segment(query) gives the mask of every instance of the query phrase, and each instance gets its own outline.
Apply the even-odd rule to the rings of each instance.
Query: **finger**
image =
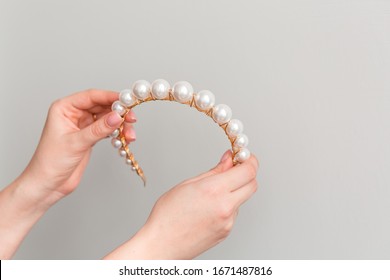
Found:
[[[111,108],[106,108],[108,109],[101,109],[103,110],[99,112],[94,114],[96,116],[96,120],[94,120],[94,121],[98,120],[102,118],[106,115],[111,112]],[[93,116],[93,114],[91,115]],[[93,117],[91,118],[93,119]]]
[[[257,191],[258,185],[257,180],[255,179],[238,189],[232,192],[230,198],[232,201],[232,202],[237,208],[245,202]]]
[[[86,110],[88,112],[92,114],[98,114],[102,112],[112,111],[111,110],[111,106],[103,106],[100,105],[92,107],[90,109]]]
[[[116,112],[110,112],[110,113],[99,119],[83,129],[77,132],[78,141],[85,147],[92,146],[97,142],[113,132],[117,128],[118,128],[123,121],[120,115]]]
[[[221,173],[233,167],[233,163],[231,159],[232,158],[232,154],[231,150],[227,150],[223,155],[221,158],[220,162],[213,168],[208,171],[188,180],[187,180],[182,183],[193,183],[208,177],[214,175]]]
[[[237,165],[233,168],[230,169],[213,177],[216,183],[222,187],[227,188],[231,191],[233,191],[247,184],[256,178],[257,174],[258,166],[258,160],[253,154],[250,158],[243,163]]]
[[[132,124],[128,123],[129,122],[124,122],[123,125],[123,132],[127,143],[134,142],[136,139],[136,134]]]
[[[134,123],[135,123],[137,119],[136,118],[135,113],[131,110],[126,114],[125,118],[125,122]]]
[[[111,110],[110,108],[106,108],[106,109],[101,108],[101,110],[97,113],[89,113],[85,112],[82,117],[81,116],[78,122],[78,126],[81,130],[82,129],[86,127],[94,122],[99,119],[103,117],[107,114],[111,112]]]
[[[225,171],[232,167],[233,167],[232,157],[232,153],[231,150],[227,150],[223,155],[221,158],[220,162],[213,168],[206,172],[198,176],[199,179],[202,179],[209,176],[224,172]]]
[[[110,106],[114,101],[118,100],[119,96],[118,92],[103,90],[94,89],[90,89],[85,91],[79,92],[64,98],[64,101],[68,101],[73,106],[81,110],[87,110],[98,105],[105,106]]]

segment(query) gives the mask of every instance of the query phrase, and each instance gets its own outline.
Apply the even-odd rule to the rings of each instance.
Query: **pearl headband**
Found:
[[[230,141],[232,146],[232,159],[234,165],[244,162],[250,157],[250,153],[247,148],[248,142],[248,137],[243,133],[243,126],[242,122],[236,119],[232,119],[232,112],[229,106],[222,104],[215,105],[215,97],[213,93],[208,90],[203,90],[195,94],[192,85],[185,81],[178,81],[171,89],[169,83],[165,80],[159,79],[150,84],[148,81],[142,80],[137,81],[133,84],[132,89],[125,89],[120,92],[119,99],[112,104],[112,111],[116,111],[119,115],[124,116],[133,108],[138,105],[145,102],[159,100],[174,101],[194,107],[199,111],[204,113],[209,116],[224,130]],[[123,131],[123,124],[111,134],[112,140],[112,145],[119,150],[120,156],[125,158],[127,164],[132,166],[132,170],[136,172],[140,177],[146,185],[146,179],[143,171],[138,164],[129,148],[126,142]]]

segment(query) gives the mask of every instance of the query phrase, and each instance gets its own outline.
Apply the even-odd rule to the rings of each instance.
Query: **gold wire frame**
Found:
[[[132,164],[133,169],[142,180],[146,187],[146,178],[144,172],[135,159],[133,154],[126,143],[126,141],[123,130],[125,125],[122,123],[119,129],[119,133],[118,137],[122,143],[122,146],[126,152],[126,158],[130,160]],[[170,89],[166,98],[160,99],[155,98],[150,92],[149,96],[145,100],[136,99],[135,103],[126,109],[124,116],[126,116],[129,111],[135,107],[143,103],[151,101],[176,101],[173,96],[172,89]],[[235,157],[239,150],[239,149],[234,147],[234,143],[237,137],[230,137],[227,132],[228,122],[222,124],[218,124],[224,131],[228,138],[231,144],[232,148],[232,159],[234,167],[239,162],[235,160]],[[203,110],[196,106],[195,97],[195,92],[193,96],[188,102],[182,103],[194,108],[210,117],[216,123],[212,116],[213,112],[213,107],[207,110]]]

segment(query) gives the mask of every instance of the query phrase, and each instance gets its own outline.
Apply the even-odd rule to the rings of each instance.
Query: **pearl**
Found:
[[[150,90],[150,84],[148,81],[144,80],[138,80],[133,84],[132,91],[135,97],[141,100],[145,100],[148,96],[149,98]]]
[[[125,149],[124,148],[120,148],[119,150],[119,154],[121,157],[125,157],[127,154]]]
[[[217,123],[221,125],[227,123],[231,119],[232,115],[232,111],[230,107],[224,104],[218,104],[220,105],[216,105],[213,109],[213,118]]]
[[[249,141],[248,137],[244,134],[239,134],[235,140],[234,143],[234,147],[239,148],[244,148],[248,146],[249,142]]]
[[[243,125],[241,121],[236,119],[231,119],[226,129],[227,134],[231,137],[235,137],[242,133],[243,131]]]
[[[215,97],[213,93],[211,91],[207,90],[203,90],[195,94],[195,103],[198,108],[202,110],[207,110],[214,106],[215,102]]]
[[[136,171],[136,167],[133,166],[131,169],[134,171]]]
[[[109,136],[115,138],[119,136],[120,132],[120,130],[119,129],[115,129]]]
[[[247,160],[250,156],[250,152],[247,148],[243,148],[236,154],[234,159],[239,162],[241,163]]]
[[[132,91],[131,89],[125,89],[120,92],[119,97],[120,102],[127,107],[129,107],[135,104],[136,100],[137,99],[133,96]]]
[[[175,83],[172,90],[175,100],[181,103],[185,103],[191,100],[193,96],[193,92],[194,92],[192,85],[186,81],[180,81],[176,83]]]
[[[126,113],[126,109],[124,105],[123,106],[119,100],[118,100],[114,102],[113,101],[112,108],[111,106],[112,110],[112,111],[116,111],[120,116],[122,116]]]
[[[122,143],[121,140],[120,140],[117,138],[113,138],[111,142],[114,148],[120,148],[122,147]]]
[[[126,164],[131,165],[132,165],[132,160],[131,160],[127,158],[126,159]]]
[[[166,80],[162,79],[158,79],[154,81],[151,86],[151,92],[153,97],[157,99],[163,99],[167,97],[169,93],[170,85]]]

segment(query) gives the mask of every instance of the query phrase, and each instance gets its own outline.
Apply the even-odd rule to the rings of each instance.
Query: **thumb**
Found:
[[[118,128],[123,121],[122,117],[116,112],[110,112],[103,117],[99,119],[83,129],[79,133],[82,144],[88,146],[92,146],[102,139],[105,138],[116,129]]]
[[[232,154],[231,150],[227,150],[223,155],[221,158],[220,162],[213,168],[208,172],[206,173],[209,173],[211,175],[210,173],[215,174],[223,172],[229,169],[233,166],[233,163],[231,159],[232,158]]]
[[[208,171],[188,180],[187,180],[182,183],[191,183],[196,182],[207,177],[221,173],[233,167],[233,163],[231,159],[232,158],[232,154],[231,150],[227,150],[223,155],[219,163],[213,168]]]

